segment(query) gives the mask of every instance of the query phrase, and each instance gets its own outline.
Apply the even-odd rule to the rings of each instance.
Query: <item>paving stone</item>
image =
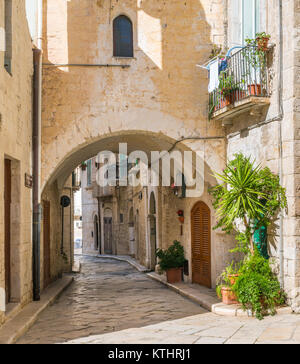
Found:
[[[143,273],[137,271],[126,262],[107,259],[100,259],[96,257],[81,257],[81,271],[70,288],[50,307],[42,314],[36,324],[17,342],[23,344],[39,342],[44,343],[57,343],[59,339],[63,342],[92,335],[118,331],[129,328],[135,328],[196,315],[208,313],[207,311],[196,304],[184,298],[160,284],[150,279]],[[184,336],[184,342],[189,343],[194,341],[196,337],[192,336],[188,339]],[[184,325],[185,330],[190,329]],[[180,328],[178,332],[185,331]]]
[[[287,341],[292,339],[293,334],[295,330],[295,327],[291,326],[288,326],[284,327],[272,327],[265,329],[261,336],[258,338],[257,342],[277,342],[285,340]]]

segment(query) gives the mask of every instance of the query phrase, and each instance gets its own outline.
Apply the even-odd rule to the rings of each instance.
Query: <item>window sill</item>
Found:
[[[111,57],[114,59],[118,59],[131,60],[136,60],[136,58],[134,57],[126,57],[116,56]]]

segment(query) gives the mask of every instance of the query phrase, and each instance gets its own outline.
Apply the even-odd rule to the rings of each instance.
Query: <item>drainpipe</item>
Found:
[[[34,301],[40,301],[40,241],[41,219],[40,190],[40,124],[40,74],[41,54],[41,50],[34,48],[33,53],[34,68],[33,97],[33,134],[32,138],[33,150],[33,297]]]
[[[40,156],[41,134],[41,91],[42,69],[42,35],[43,13],[43,0],[38,0],[38,29],[36,42],[38,47],[33,49],[33,61],[34,65],[33,84],[33,113],[32,150],[33,158],[32,156],[33,184],[32,200],[33,206],[33,230],[32,234],[33,254],[33,301],[40,301],[40,242],[41,220],[41,207],[40,184]]]
[[[284,116],[283,103],[283,93],[282,95],[283,87],[283,27],[282,0],[278,0],[278,6],[279,28],[279,57],[278,94],[278,114],[280,115],[280,119],[278,124],[278,128],[279,160],[279,175],[281,186],[283,182],[283,151],[282,144],[283,146],[282,137],[282,121]],[[283,230],[283,216],[284,212],[282,209],[280,212],[279,221],[280,237],[279,250],[280,272],[279,277],[280,283],[282,288],[284,288],[284,253]]]

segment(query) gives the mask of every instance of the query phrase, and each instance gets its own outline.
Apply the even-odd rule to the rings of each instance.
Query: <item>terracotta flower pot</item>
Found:
[[[172,284],[173,283],[178,283],[182,282],[182,268],[173,268],[166,271],[167,277],[167,282]]]
[[[246,98],[247,94],[246,96],[246,91],[244,90],[235,90],[233,93],[233,102],[239,101],[245,98]]]
[[[252,96],[261,96],[262,94],[262,89],[260,84],[251,84],[253,85],[248,85],[248,91],[251,97]]]
[[[232,288],[228,287],[222,287],[221,294],[222,292],[222,302],[227,305],[237,304],[238,303],[236,294],[233,292]]]
[[[260,50],[266,52],[268,49],[269,38],[264,37],[262,38],[258,38],[256,39],[258,50]]]
[[[230,284],[233,286],[236,282],[239,276],[239,274],[231,274],[233,275],[228,275],[229,281],[230,279]]]
[[[228,95],[226,96],[222,96],[217,106],[216,107],[217,111],[218,110],[230,105],[232,100],[232,95]]]
[[[182,223],[183,224],[185,220],[185,219],[183,216],[179,216],[179,220],[181,224]]]

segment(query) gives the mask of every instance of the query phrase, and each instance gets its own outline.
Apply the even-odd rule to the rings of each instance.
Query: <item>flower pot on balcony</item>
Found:
[[[246,98],[247,95],[245,90],[235,90],[233,93],[233,98],[232,96],[233,102],[239,101],[245,98]]]
[[[260,38],[256,38],[257,46],[257,47],[259,51],[264,51],[265,53],[268,49],[269,38],[267,37],[258,37]]]
[[[262,94],[262,89],[260,84],[250,84],[252,85],[248,85],[248,91],[250,96],[261,96]]]
[[[182,268],[171,268],[173,269],[168,269],[166,272],[167,278],[167,282],[171,284],[178,283],[182,282]]]
[[[221,109],[225,107],[230,105],[232,102],[232,95],[231,93],[229,94],[225,95],[227,96],[222,96],[218,105],[217,104],[217,109]]]
[[[236,294],[233,292],[232,288],[228,287],[222,287],[221,291],[222,297],[222,302],[227,305],[237,304],[238,303]]]

